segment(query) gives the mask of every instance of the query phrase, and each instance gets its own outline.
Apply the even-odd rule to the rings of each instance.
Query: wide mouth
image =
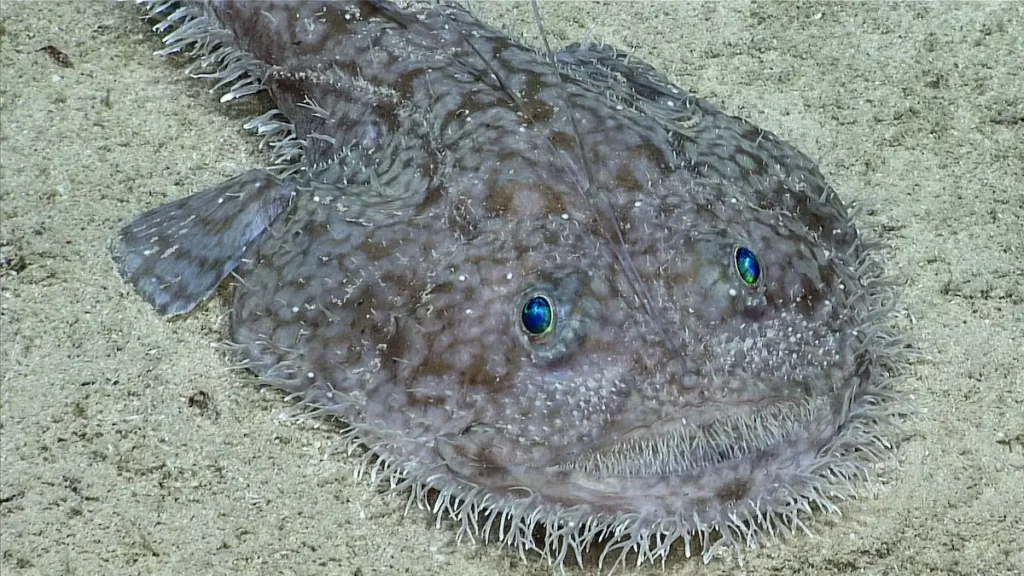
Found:
[[[557,466],[560,470],[571,471],[598,478],[605,477],[634,478],[686,474],[750,456],[767,450],[799,435],[808,435],[808,426],[821,421],[828,408],[828,398],[820,398],[780,402],[750,410],[734,413],[700,425],[694,425],[681,418],[674,422],[660,422],[639,433],[634,433],[595,450],[591,450]]]

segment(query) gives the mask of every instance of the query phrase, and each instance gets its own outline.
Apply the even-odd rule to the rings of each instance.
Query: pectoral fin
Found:
[[[263,170],[252,170],[195,194],[156,208],[133,219],[121,229],[111,245],[111,252],[118,265],[121,276],[133,285],[138,293],[162,315],[172,316],[186,313],[211,295],[218,285],[241,261],[246,250],[258,241],[261,235],[288,207],[295,189],[293,182],[280,179]]]

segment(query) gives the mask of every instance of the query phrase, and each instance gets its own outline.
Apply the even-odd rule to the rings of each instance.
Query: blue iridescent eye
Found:
[[[522,328],[531,336],[541,336],[551,331],[553,327],[553,312],[551,304],[549,300],[542,296],[534,296],[527,301],[523,307],[521,317]]]
[[[746,247],[738,247],[735,252],[735,268],[742,281],[748,286],[752,286],[756,285],[761,275],[760,264],[756,256],[753,251]]]

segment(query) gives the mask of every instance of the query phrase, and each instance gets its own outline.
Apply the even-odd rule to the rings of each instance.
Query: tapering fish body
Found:
[[[898,366],[884,318],[889,295],[870,245],[863,241],[841,201],[809,158],[775,136],[678,88],[648,65],[603,46],[576,44],[550,56],[519,44],[452,5],[403,9],[381,2],[187,2],[169,21],[184,24],[169,37],[173,50],[195,42],[221,66],[214,76],[237,83],[229,98],[266,87],[287,122],[260,120],[260,127],[294,131],[286,149],[302,159],[296,170],[281,178],[257,170],[129,222],[113,247],[122,272],[161,313],[189,311],[235,270],[230,338],[259,377],[352,427],[352,435],[421,498],[435,488],[445,504],[437,509],[475,536],[502,527],[505,541],[521,550],[535,549],[559,564],[595,545],[605,553],[635,551],[643,560],[663,557],[677,540],[710,556],[717,542],[755,542],[757,533],[795,524],[808,504],[832,510],[832,500],[852,493],[848,480],[865,472],[864,455],[877,453],[888,415],[886,382]]]

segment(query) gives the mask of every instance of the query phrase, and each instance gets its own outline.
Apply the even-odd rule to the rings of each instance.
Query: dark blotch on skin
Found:
[[[744,501],[747,498],[751,488],[751,482],[744,479],[736,479],[724,485],[715,492],[715,496],[720,502],[727,503],[736,503]]]

